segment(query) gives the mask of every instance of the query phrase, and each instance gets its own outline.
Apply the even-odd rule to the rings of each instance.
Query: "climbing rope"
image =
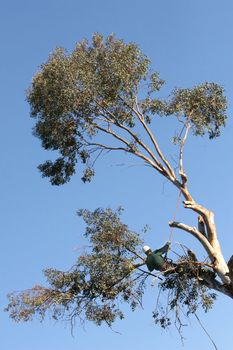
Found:
[[[182,191],[181,189],[178,195],[176,206],[173,218],[173,221],[175,221],[177,213],[179,208],[180,202]],[[173,238],[174,227],[171,227],[170,230],[169,241],[171,242]]]

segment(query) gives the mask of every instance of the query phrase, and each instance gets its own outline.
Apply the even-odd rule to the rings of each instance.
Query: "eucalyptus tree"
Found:
[[[196,254],[189,249],[176,262],[179,268],[168,273],[147,272],[145,261],[141,253],[142,239],[139,234],[132,231],[120,220],[121,209],[116,210],[99,208],[92,212],[86,209],[78,211],[86,223],[85,237],[90,241],[91,249],[81,255],[71,269],[65,272],[54,269],[48,269],[44,271],[48,283],[46,287],[39,285],[25,291],[10,294],[7,310],[15,321],[27,321],[38,314],[42,319],[49,310],[55,319],[68,318],[73,322],[76,317],[93,321],[99,325],[104,321],[110,326],[117,317],[123,318],[122,303],[129,303],[132,310],[141,305],[147,279],[151,276],[157,276],[159,280],[158,288],[169,296],[168,303],[164,309],[155,310],[153,314],[155,321],[165,328],[172,322],[170,315],[174,310],[175,317],[174,322],[182,323],[176,310],[182,306],[187,314],[194,313],[200,305],[206,310],[212,307],[217,292],[233,298],[233,281],[232,258],[228,263],[223,256],[215,224],[213,211],[196,202],[189,188],[189,180],[183,164],[183,152],[186,140],[190,133],[196,136],[208,135],[211,140],[220,136],[221,128],[225,125],[227,117],[226,112],[227,104],[222,87],[215,83],[207,82],[192,88],[174,89],[167,99],[159,98],[159,92],[164,83],[157,72],[151,70],[150,61],[134,43],[126,43],[112,35],[104,39],[100,34],[94,34],[91,44],[86,40],[77,44],[73,52],[69,53],[58,47],[49,57],[34,77],[27,94],[27,99],[31,108],[31,115],[35,120],[34,135],[40,139],[45,150],[53,150],[58,157],[55,161],[48,160],[38,166],[43,177],[48,177],[52,185],[62,185],[69,181],[73,174],[83,168],[81,177],[84,182],[89,182],[95,174],[95,159],[107,152],[120,152],[139,159],[155,172],[169,181],[183,198],[184,207],[194,212],[197,217],[197,227],[192,227],[186,223],[173,221],[169,223],[170,227],[182,230],[196,238],[207,254],[206,261],[198,260]],[[161,149],[155,134],[157,117],[177,119],[181,133],[172,140],[178,145],[178,169],[174,169],[165,153]]]

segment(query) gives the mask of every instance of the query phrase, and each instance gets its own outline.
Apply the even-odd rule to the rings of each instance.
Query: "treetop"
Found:
[[[28,91],[27,99],[31,107],[31,116],[37,120],[34,129],[34,135],[40,139],[44,148],[48,150],[54,150],[59,157],[54,161],[49,160],[38,166],[43,176],[49,177],[52,185],[61,185],[68,181],[75,172],[78,160],[86,166],[82,177],[83,181],[90,181],[94,173],[93,162],[96,152],[103,151],[122,150],[135,155],[141,146],[141,133],[139,127],[142,123],[139,119],[143,119],[145,129],[154,120],[154,116],[175,116],[183,123],[190,122],[194,135],[203,135],[208,132],[210,138],[214,138],[220,135],[221,126],[225,126],[226,116],[226,100],[222,87],[217,84],[207,82],[191,89],[175,89],[167,99],[161,99],[156,94],[164,84],[158,73],[150,70],[150,59],[133,43],[126,43],[112,35],[105,39],[100,34],[94,33],[91,44],[86,40],[79,42],[71,53],[67,53],[63,48],[57,48],[49,57],[47,62],[41,65],[40,71],[34,76],[31,86]],[[110,143],[106,133],[113,137]]]

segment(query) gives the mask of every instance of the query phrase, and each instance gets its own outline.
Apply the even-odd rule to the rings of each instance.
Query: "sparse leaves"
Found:
[[[171,100],[169,108],[170,109],[169,114],[176,114],[187,119],[191,122],[192,128],[195,135],[203,135],[208,132],[209,138],[212,139],[219,136],[221,127],[224,126],[227,118],[226,114],[227,102],[225,97],[223,88],[217,84],[213,83],[205,83],[190,89],[178,89],[174,90]]]
[[[89,182],[90,182],[92,178],[94,175],[94,169],[93,169],[89,167],[87,167],[84,172],[82,179],[82,180],[84,183]]]
[[[50,313],[54,319],[68,319],[72,321],[76,317],[92,321],[98,325],[104,322],[110,325],[117,318],[124,318],[123,312],[120,308],[120,303],[123,301],[129,304],[132,310],[140,306],[144,288],[145,277],[135,269],[134,265],[138,260],[137,252],[141,242],[137,234],[129,230],[120,220],[121,207],[115,213],[110,209],[98,209],[93,212],[86,210],[80,210],[79,215],[83,217],[87,225],[85,236],[88,238],[91,245],[90,251],[85,253],[79,257],[74,267],[69,272],[64,272],[54,269],[46,269],[44,273],[49,285],[48,287],[36,286],[33,288],[22,292],[9,294],[9,304],[6,310],[9,311],[11,317],[16,321],[27,321],[31,320],[33,316],[38,316],[41,320],[45,317],[46,313]]]
[[[184,326],[185,320],[184,316],[189,317],[190,314],[195,314],[199,308],[203,309],[206,312],[212,308],[217,295],[210,291],[205,284],[202,277],[204,273],[208,273],[210,271],[207,267],[202,267],[193,263],[188,256],[183,256],[176,262],[177,266],[175,273],[166,273],[164,280],[159,283],[159,287],[163,293],[167,294],[167,306],[161,306],[159,299],[157,302],[157,306],[153,314],[154,322],[164,328],[176,324],[179,331]]]

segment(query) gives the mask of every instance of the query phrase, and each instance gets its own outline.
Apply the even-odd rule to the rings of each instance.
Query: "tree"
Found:
[[[233,299],[233,255],[227,264],[222,252],[214,220],[214,213],[194,200],[188,186],[188,177],[183,166],[183,152],[186,140],[190,132],[195,136],[209,135],[210,140],[220,136],[221,127],[225,126],[227,102],[222,87],[214,83],[206,82],[191,89],[174,89],[168,99],[158,98],[159,92],[164,83],[157,72],[150,71],[150,60],[132,43],[127,44],[111,35],[105,41],[100,34],[94,34],[91,45],[85,40],[77,44],[73,52],[69,54],[62,48],[56,49],[35,76],[26,97],[31,107],[31,115],[35,120],[34,135],[40,139],[44,148],[48,150],[54,150],[60,156],[54,161],[49,160],[38,166],[43,176],[49,178],[52,185],[61,185],[69,181],[80,163],[84,169],[82,176],[83,182],[90,182],[94,174],[94,166],[97,158],[106,152],[118,151],[139,159],[169,181],[184,199],[184,207],[193,211],[197,216],[197,227],[192,227],[184,223],[173,221],[169,223],[170,227],[182,230],[195,237],[206,251],[207,259],[200,262],[194,252],[187,248],[176,262],[177,268],[158,274],[144,269],[145,259],[141,254],[142,240],[138,234],[130,230],[121,220],[121,207],[117,210],[99,208],[94,211],[80,210],[78,214],[83,218],[87,226],[85,235],[91,244],[91,249],[79,257],[74,266],[67,272],[50,269],[44,270],[49,286],[45,287],[38,285],[29,290],[10,294],[7,310],[15,321],[29,321],[35,314],[43,318],[49,309],[55,319],[67,317],[73,322],[76,317],[93,321],[99,325],[104,321],[110,326],[117,317],[124,318],[123,313],[119,306],[124,302],[130,304],[132,310],[141,305],[146,282],[151,275],[158,277],[160,281],[158,287],[163,292],[168,294],[168,305],[153,312],[154,321],[165,328],[171,323],[170,313],[174,311],[174,320],[181,327],[182,321],[177,310],[184,307],[186,314],[195,313],[200,304],[207,311],[212,306],[218,292]],[[175,118],[180,126],[180,134],[172,140],[178,147],[179,166],[178,170],[173,168],[159,145],[153,130],[157,116],[165,118]]]

